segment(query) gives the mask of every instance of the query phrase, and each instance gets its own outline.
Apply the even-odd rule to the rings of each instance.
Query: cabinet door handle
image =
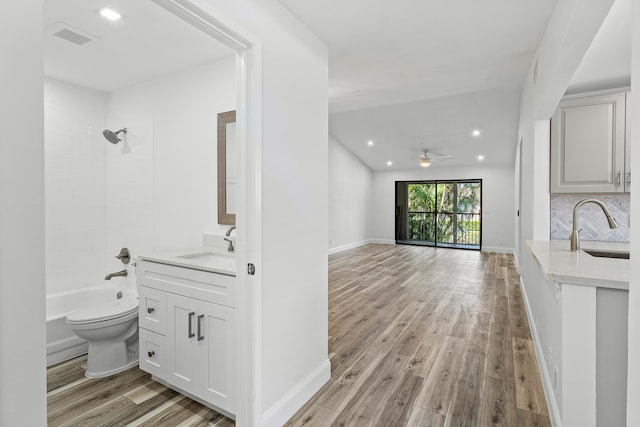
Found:
[[[625,183],[628,184],[632,183],[631,182],[631,173],[630,171],[626,173]]]
[[[154,309],[156,308],[150,307],[147,308],[147,313],[151,314],[152,313],[156,310]]]
[[[621,171],[618,171],[617,173],[616,182],[616,186],[620,186],[621,182]]]
[[[197,332],[198,336],[197,339],[198,341],[202,341],[204,338],[205,337],[201,335],[201,321],[204,317],[204,315],[199,315],[197,321]]]
[[[192,321],[193,317],[195,314],[195,312],[190,312],[188,315],[188,338],[193,338],[195,335],[192,330]]]
[[[150,351],[147,353],[149,358],[152,358],[155,354],[155,352],[154,351]]]

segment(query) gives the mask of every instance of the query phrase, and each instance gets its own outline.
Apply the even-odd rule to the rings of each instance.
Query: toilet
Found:
[[[136,292],[124,290],[113,293],[113,298],[72,312],[67,317],[67,323],[77,336],[84,339],[88,342],[88,350],[87,367],[85,375],[90,378],[102,378],[126,370],[138,364],[138,300]]]

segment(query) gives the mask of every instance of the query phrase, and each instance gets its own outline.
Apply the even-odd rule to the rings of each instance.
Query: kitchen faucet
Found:
[[[588,203],[594,203],[600,206],[604,213],[607,219],[610,229],[618,228],[619,226],[616,220],[610,213],[605,205],[601,201],[594,199],[585,199],[576,203],[574,207],[573,214],[573,223],[572,232],[570,238],[570,251],[575,252],[580,250],[580,241],[579,234],[582,228],[578,228],[578,211],[581,206]]]

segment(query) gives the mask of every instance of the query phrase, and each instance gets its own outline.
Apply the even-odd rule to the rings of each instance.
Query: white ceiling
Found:
[[[177,71],[220,59],[233,54],[231,50],[214,39],[177,18],[149,0],[44,0],[44,53],[45,75],[82,86],[105,91],[110,91],[148,80]],[[61,22],[96,38],[81,47],[53,36],[50,29]],[[98,14],[96,10],[108,6],[126,16],[119,22],[110,22]]]
[[[631,32],[632,0],[616,0],[573,77],[566,94],[580,93],[598,90],[630,86],[631,56]]]
[[[393,2],[382,0],[324,0],[279,0],[295,15],[329,45],[330,133],[373,170],[415,168],[422,148],[454,158],[433,163],[432,167],[478,165],[477,155],[484,154],[484,165],[513,164],[522,83],[557,0],[516,1],[494,0],[397,0]],[[106,92],[232,55],[231,50],[147,0],[45,0],[44,38],[45,42],[45,75]],[[630,0],[617,0],[614,8],[597,37],[575,76],[570,91],[592,90],[628,79],[630,72]],[[49,29],[60,21],[96,38],[92,42],[80,47],[52,36]],[[95,12],[104,5],[118,10],[127,17],[117,24],[107,21]],[[483,133],[478,139],[471,136],[472,129],[480,129]],[[369,140],[376,142],[373,147],[366,146]]]
[[[330,71],[330,133],[373,170],[416,168],[423,147],[454,158],[432,163],[432,167],[463,166],[478,164],[477,156],[483,154],[485,165],[514,164],[522,83],[558,0],[516,1],[494,0],[397,0],[392,3],[384,0],[317,1],[313,0],[279,0],[329,45]],[[472,129],[480,129],[483,133],[478,139],[471,136]],[[585,80],[594,79],[590,72],[585,72]],[[369,139],[376,143],[373,147],[366,146]]]

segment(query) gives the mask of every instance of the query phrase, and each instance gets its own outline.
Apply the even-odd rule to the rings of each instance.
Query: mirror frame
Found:
[[[227,197],[226,156],[227,143],[226,136],[226,128],[227,124],[236,123],[236,111],[234,110],[217,114],[217,145],[218,199],[218,224],[229,225],[236,225],[236,214],[227,211],[227,205],[226,201]]]

